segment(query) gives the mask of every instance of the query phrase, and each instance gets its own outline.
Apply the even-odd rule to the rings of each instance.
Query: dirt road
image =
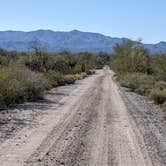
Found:
[[[153,147],[153,144],[145,141],[144,134],[140,129],[136,120],[131,114],[126,103],[123,99],[122,93],[113,78],[113,72],[106,68],[105,69],[97,72],[97,74],[80,81],[78,85],[74,87],[70,93],[54,102],[58,93],[47,95],[46,99],[50,101],[44,111],[44,113],[36,118],[36,123],[30,127],[27,125],[19,130],[12,136],[4,141],[0,145],[0,166],[19,166],[23,165],[30,166],[81,166],[153,166],[151,165],[160,166],[165,165],[164,154],[165,156],[166,143],[164,139],[165,133],[160,133],[161,142],[156,142],[157,146],[162,146],[163,152],[161,155],[158,152],[150,153],[149,147]],[[142,129],[147,126],[142,125]],[[40,108],[35,108],[39,110],[40,112]]]

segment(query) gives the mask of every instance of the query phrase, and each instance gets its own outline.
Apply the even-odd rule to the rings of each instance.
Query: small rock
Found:
[[[39,157],[38,162],[41,162],[41,159]]]

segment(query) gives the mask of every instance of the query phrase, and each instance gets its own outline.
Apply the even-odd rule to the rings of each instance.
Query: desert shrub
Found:
[[[19,59],[18,58],[20,54],[21,53],[18,53],[14,51],[9,52],[5,50],[1,49],[0,50],[0,65],[7,66],[11,61],[15,61]]]
[[[70,75],[63,75],[63,76],[59,78],[58,82],[58,86],[63,86],[69,84],[75,84],[73,83],[77,80],[76,79],[74,76]]]
[[[7,58],[8,57],[2,56],[0,56],[0,65],[8,65],[9,61]]]
[[[72,75],[66,75],[65,77],[64,75],[65,84],[74,84],[76,80],[74,76]]]
[[[149,93],[153,86],[155,81],[153,77],[145,74],[139,73],[131,73],[129,74],[128,74],[124,76],[122,76],[119,80],[122,86],[129,88],[130,88],[134,91],[140,94],[147,94]]]
[[[150,56],[149,52],[138,42],[136,42],[128,41],[121,44],[118,44],[114,47],[114,51],[112,59],[110,66],[116,73],[121,85],[132,89],[133,91],[143,95],[147,95],[150,99],[154,101],[155,103],[165,105],[162,107],[166,107],[166,99],[166,54]]]
[[[68,84],[73,84],[76,80],[75,76],[73,75],[64,75],[58,72],[52,71],[51,71],[47,74],[46,74],[49,81],[52,86],[53,87],[62,86]]]
[[[1,68],[0,71],[0,89],[1,99],[3,99],[3,101],[7,106],[11,104],[11,105],[17,103],[15,102],[19,101],[20,95],[21,92],[22,94],[22,88],[19,83],[17,79],[16,79],[11,71],[7,68]],[[23,100],[22,98],[21,100]]]
[[[162,105],[164,111],[166,111],[166,100]]]
[[[23,62],[21,63],[24,63],[27,67],[33,71],[38,72],[46,72],[52,69],[54,64],[53,57],[44,52],[41,52],[37,54],[32,54],[28,55],[23,58],[22,59]]]
[[[54,62],[52,70],[53,68],[53,70],[63,74],[68,74],[68,73],[70,69],[70,67],[68,59],[64,56],[57,56],[54,58]]]
[[[109,65],[110,64],[111,56],[106,53],[101,52],[99,53],[95,56],[92,57],[94,58],[93,62],[94,60],[93,64],[96,69],[102,69],[105,65]]]
[[[162,81],[158,81],[156,82],[154,87],[161,90],[165,90],[166,88],[166,82]]]
[[[155,102],[157,104],[163,104],[163,107],[165,107],[166,105],[164,105],[166,102],[166,82],[162,81],[157,81],[159,82],[156,82],[154,86],[149,95],[149,98]]]
[[[43,93],[45,89],[49,88],[49,85],[50,87],[48,80],[43,76],[45,75],[41,73],[37,73],[30,70],[23,65],[21,64],[14,64],[14,66],[11,66],[10,69],[10,71],[11,69],[14,76],[23,86],[27,87],[27,91],[31,91],[35,93],[38,93],[41,97],[40,93],[41,94]]]
[[[48,90],[50,86],[49,84],[47,79],[46,81],[46,78],[42,75],[44,74],[34,73],[32,71],[31,75],[28,70],[29,75],[28,79],[25,79],[23,83],[21,80],[20,80],[22,84],[25,88],[25,93],[26,95],[24,96],[27,96],[27,100],[32,101],[43,97],[44,93],[47,88]]]
[[[162,55],[156,55],[152,60],[153,75],[159,80],[166,81],[166,55],[164,54]]]
[[[149,98],[155,102],[155,103],[160,104],[164,104],[166,101],[166,90],[162,90],[157,88],[153,88],[155,89],[152,89],[149,95]]]
[[[80,64],[76,64],[71,70],[70,73],[73,74],[80,74],[82,72],[81,65]]]
[[[114,51],[112,60],[111,65],[112,69],[119,74],[132,73],[144,73],[149,74],[152,72],[151,65],[151,60],[149,54],[147,50],[137,43],[137,44],[131,41],[127,41],[121,44],[117,44],[114,48]]]
[[[45,74],[50,83],[50,84],[52,87],[56,87],[60,84],[58,84],[58,80],[62,79],[62,74],[61,74],[58,72],[51,70],[53,71],[49,71],[49,72]]]
[[[21,66],[13,67],[9,66],[11,67],[0,68],[0,101],[4,108],[6,105],[6,107],[21,103],[27,101],[29,101],[37,99],[42,97],[44,92],[48,85],[48,81],[46,80],[42,74],[35,73],[29,70],[25,67]]]

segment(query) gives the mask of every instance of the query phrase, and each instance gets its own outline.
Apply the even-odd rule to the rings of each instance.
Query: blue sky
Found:
[[[40,29],[49,29],[57,31],[69,31],[75,29],[84,31],[97,32],[114,37],[127,37],[135,40],[141,37],[144,43],[156,43],[160,41],[166,41],[166,0],[0,0],[0,31],[7,30],[19,30],[28,31]]]

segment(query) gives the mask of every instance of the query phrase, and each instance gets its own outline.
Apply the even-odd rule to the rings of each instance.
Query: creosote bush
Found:
[[[153,77],[146,74],[138,73],[131,73],[126,75],[121,78],[120,77],[120,82],[122,86],[129,88],[130,88],[134,91],[140,94],[145,95],[143,94],[148,94],[152,88],[154,84],[155,81]]]
[[[30,101],[35,100],[42,97],[44,92],[46,89],[48,85],[48,82],[42,74],[38,74],[33,72],[26,68],[22,66],[16,67],[1,67],[0,70],[0,97],[1,109],[5,107],[13,106],[13,105],[27,101]]]
[[[52,71],[50,71],[46,76],[49,81],[51,86],[54,87],[61,86],[69,84],[73,84],[76,80],[74,75],[64,75],[58,72]]]
[[[149,98],[152,99],[155,103],[160,104],[164,104],[166,101],[166,90],[154,89],[153,88],[149,95]]]
[[[166,101],[165,101],[162,106],[164,111],[166,111]]]
[[[150,55],[150,54],[146,49],[141,46],[139,42],[138,42],[127,41],[121,44],[118,44],[114,47],[114,51],[111,63],[110,65],[112,69],[116,72],[119,82],[120,81],[121,85],[129,88],[138,93],[142,95],[146,95],[147,96],[157,104],[161,104],[164,109],[166,106],[166,56],[165,54],[159,55]]]
[[[149,98],[155,102],[155,103],[159,104],[163,104],[163,106],[166,101],[166,82],[162,81],[159,81],[157,82],[156,83],[151,91],[149,95]]]

